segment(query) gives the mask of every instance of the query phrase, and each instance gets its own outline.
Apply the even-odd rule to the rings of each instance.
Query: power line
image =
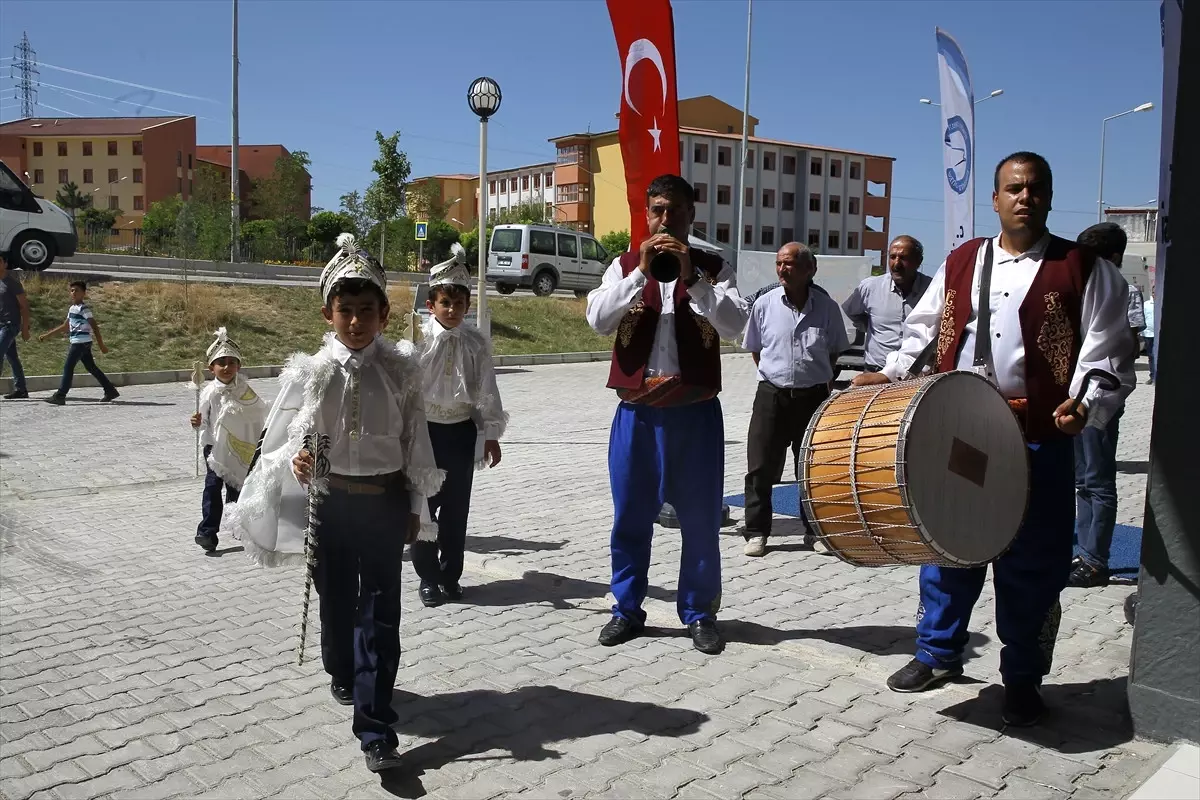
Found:
[[[892,195],[891,199],[916,202],[935,203],[939,204],[944,203],[943,199],[926,198],[906,196]],[[1056,207],[1051,210],[1058,213],[1094,216],[1095,211],[1083,211],[1062,209]],[[975,201],[977,206],[981,204],[980,201]]]
[[[157,93],[170,95],[188,99],[203,101],[220,105],[219,102],[205,97],[182,93],[141,84],[110,78],[105,76],[50,64],[42,61],[39,66],[85,77]],[[14,65],[22,62],[26,59],[14,57]]]

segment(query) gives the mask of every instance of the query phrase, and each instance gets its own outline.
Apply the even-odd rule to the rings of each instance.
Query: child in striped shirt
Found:
[[[75,366],[81,362],[85,368],[100,384],[104,391],[103,401],[110,401],[120,396],[119,392],[95,362],[92,353],[93,338],[102,353],[109,352],[102,338],[99,325],[86,301],[86,282],[73,280],[69,285],[71,303],[66,322],[39,336],[39,342],[65,331],[69,337],[69,345],[59,389],[46,400],[51,404],[64,405],[66,396],[72,385]]]

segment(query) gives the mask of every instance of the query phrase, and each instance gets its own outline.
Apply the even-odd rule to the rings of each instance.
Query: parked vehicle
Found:
[[[36,195],[4,162],[0,160],[0,251],[12,267],[40,272],[50,266],[56,256],[73,256],[78,245],[78,235],[72,218],[55,204]]]
[[[583,296],[600,285],[603,274],[613,257],[589,234],[550,225],[528,224],[499,224],[493,230],[487,261],[486,279],[503,294],[510,294],[518,288],[530,288],[536,296],[548,296],[558,289],[573,290],[577,296]]]

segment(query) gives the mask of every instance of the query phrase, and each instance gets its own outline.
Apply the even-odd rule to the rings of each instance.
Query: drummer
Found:
[[[975,239],[958,246],[940,267],[922,299],[906,321],[907,330],[899,351],[890,355],[882,371],[855,377],[856,386],[903,380],[919,357],[937,371],[974,370],[994,383],[1014,407],[1029,443],[1030,491],[1025,522],[1008,551],[993,563],[998,634],[1003,644],[999,666],[1005,687],[1003,721],[1012,726],[1035,725],[1046,710],[1039,691],[1043,676],[1048,674],[1061,611],[1057,601],[1071,571],[1074,518],[1074,437],[1089,425],[1103,428],[1121,402],[1121,391],[1108,391],[1091,382],[1077,411],[1070,400],[1080,391],[1086,371],[1097,368],[1116,375],[1127,389],[1134,380],[1128,352],[1125,281],[1115,266],[1088,249],[1050,234],[1046,224],[1052,197],[1052,171],[1045,158],[1022,151],[1002,159],[994,173],[993,209],[999,214],[1001,234],[993,240]],[[921,567],[915,658],[886,681],[897,692],[920,692],[961,673],[971,614],[986,579],[987,568]],[[979,284],[990,274],[988,313],[980,321]]]

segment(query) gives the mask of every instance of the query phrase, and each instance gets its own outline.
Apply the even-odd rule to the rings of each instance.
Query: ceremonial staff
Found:
[[[313,433],[305,436],[304,449],[310,453],[313,459],[313,464],[308,486],[308,523],[305,530],[304,539],[306,574],[303,601],[299,651],[299,665],[303,664],[311,591],[316,563],[315,549],[316,545],[317,510],[330,469],[327,454],[330,442],[329,435]]]
[[[194,390],[196,398],[196,412],[198,415],[200,408],[200,394],[205,380],[203,370],[203,363],[196,360],[193,364],[193,368],[189,385]],[[200,471],[200,427],[195,428],[195,454],[196,476],[199,477]]]

